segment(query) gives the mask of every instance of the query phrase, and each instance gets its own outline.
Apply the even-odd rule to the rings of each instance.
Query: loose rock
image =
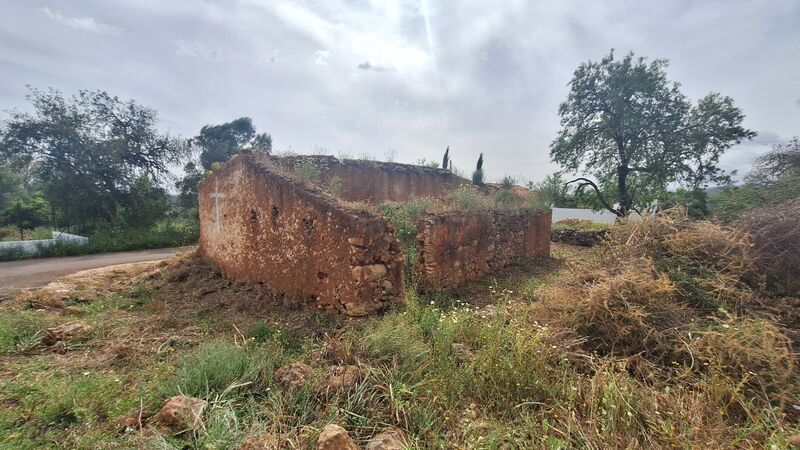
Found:
[[[203,413],[208,404],[205,400],[192,397],[182,396],[175,396],[166,400],[156,417],[157,422],[162,426],[174,432],[178,432],[190,430],[204,429],[202,418]]]
[[[358,448],[345,429],[338,425],[334,424],[329,424],[322,430],[318,438],[318,450],[358,450]]]
[[[355,386],[360,379],[362,374],[359,368],[353,365],[347,365],[343,366],[332,366],[328,368],[328,375],[325,387],[326,392],[330,393],[334,393],[344,389],[345,390],[349,389]]]
[[[92,331],[92,327],[81,321],[74,321],[55,327],[46,329],[43,341],[44,345],[53,345],[58,342],[63,341],[84,339],[88,337]]]
[[[274,377],[276,382],[285,388],[291,391],[294,391],[306,385],[313,373],[313,368],[306,364],[300,362],[296,362],[285,366],[284,366],[276,370]]]
[[[365,450],[403,450],[408,448],[406,435],[401,430],[394,428],[386,428],[380,433],[374,436],[368,443]]]

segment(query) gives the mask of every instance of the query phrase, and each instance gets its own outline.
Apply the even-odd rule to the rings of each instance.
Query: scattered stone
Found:
[[[396,428],[391,427],[385,429],[380,433],[374,436],[368,443],[365,450],[403,450],[408,448],[406,435],[402,431]]]
[[[124,434],[132,432],[138,430],[140,425],[139,420],[138,414],[134,415],[130,415],[119,418],[115,423],[115,427],[118,434]]]
[[[44,345],[53,345],[58,342],[72,340],[78,340],[87,338],[90,334],[92,330],[92,327],[81,321],[73,321],[56,327],[46,329],[43,341]]]
[[[352,275],[354,280],[368,282],[376,281],[386,276],[387,272],[386,266],[383,264],[371,264],[369,265],[352,267]]]
[[[276,370],[274,377],[279,384],[290,391],[294,391],[306,385],[310,379],[313,373],[313,367],[301,362],[296,362],[285,366],[284,366]]]
[[[455,355],[456,360],[463,363],[469,361],[474,358],[474,354],[470,348],[466,344],[460,343],[452,343],[452,349]]]
[[[328,376],[326,382],[325,389],[326,393],[335,393],[341,390],[348,390],[355,386],[357,382],[361,379],[361,370],[356,366],[350,365],[338,366],[332,366],[328,368]]]
[[[250,437],[245,440],[239,448],[239,450],[279,450],[281,447],[278,437],[273,433],[269,432],[265,432],[259,435]]]
[[[338,425],[334,424],[329,424],[323,428],[318,438],[318,450],[358,450],[358,448],[345,429]]]
[[[162,426],[174,432],[180,432],[190,430],[204,429],[202,418],[203,413],[209,402],[204,400],[192,397],[182,396],[175,396],[166,400],[156,417],[157,422]]]

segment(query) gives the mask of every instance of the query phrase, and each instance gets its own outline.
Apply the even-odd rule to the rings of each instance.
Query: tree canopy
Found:
[[[95,218],[112,220],[116,217],[118,209],[134,202],[144,177],[151,183],[158,183],[170,177],[169,166],[186,153],[183,141],[156,130],[157,111],[130,100],[124,101],[103,91],[81,91],[76,95],[68,98],[55,89],[41,90],[29,88],[28,98],[32,105],[33,112],[12,111],[0,129],[0,164],[25,174],[40,185],[46,198],[54,208],[60,208],[64,217],[81,222]]]
[[[649,63],[643,58],[630,53],[618,60],[612,51],[598,62],[591,61],[581,64],[574,73],[567,99],[560,105],[561,129],[550,148],[551,159],[573,173],[583,172],[583,176],[569,182],[593,189],[603,207],[620,216],[625,216],[632,210],[666,194],[669,185],[675,184],[695,190],[711,183],[724,183],[730,179],[718,166],[720,156],[732,146],[755,136],[753,132],[742,127],[743,115],[730,98],[712,92],[694,104],[682,94],[678,83],[668,81],[666,76],[667,60],[658,58]],[[615,198],[607,198],[603,193],[614,192]]]
[[[200,147],[200,161],[202,166],[205,170],[209,170],[214,162],[223,163],[233,155],[248,150],[258,150],[270,153],[272,148],[272,139],[269,133],[257,133],[250,117],[242,117],[232,121],[217,125],[209,125],[203,126],[198,136],[192,139],[192,143]]]

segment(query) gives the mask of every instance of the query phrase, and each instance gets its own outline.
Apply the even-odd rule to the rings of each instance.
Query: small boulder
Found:
[[[302,387],[308,383],[313,373],[313,368],[310,366],[301,362],[296,362],[285,366],[284,366],[276,370],[274,375],[275,381],[289,391],[294,391]]]
[[[174,432],[180,432],[190,430],[204,429],[202,418],[203,413],[208,404],[206,400],[185,396],[175,396],[166,400],[156,417],[157,422],[162,426]]]
[[[355,386],[355,385],[361,378],[361,371],[357,366],[351,365],[346,365],[342,366],[332,366],[328,368],[325,389],[326,393],[335,393],[341,390],[347,390]]]
[[[55,327],[46,329],[43,341],[44,345],[53,345],[61,341],[79,340],[87,338],[90,334],[92,330],[92,327],[81,321],[74,321]]]
[[[390,427],[385,429],[380,433],[374,436],[368,443],[365,450],[404,450],[408,448],[407,439],[404,433],[400,429]]]
[[[358,448],[345,429],[338,425],[334,424],[329,424],[323,428],[318,438],[318,450],[358,450]]]

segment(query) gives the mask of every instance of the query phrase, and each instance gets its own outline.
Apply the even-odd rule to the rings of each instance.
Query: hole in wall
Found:
[[[277,225],[278,218],[280,213],[279,208],[276,206],[274,204],[271,208],[270,215],[271,221],[273,226]]]

